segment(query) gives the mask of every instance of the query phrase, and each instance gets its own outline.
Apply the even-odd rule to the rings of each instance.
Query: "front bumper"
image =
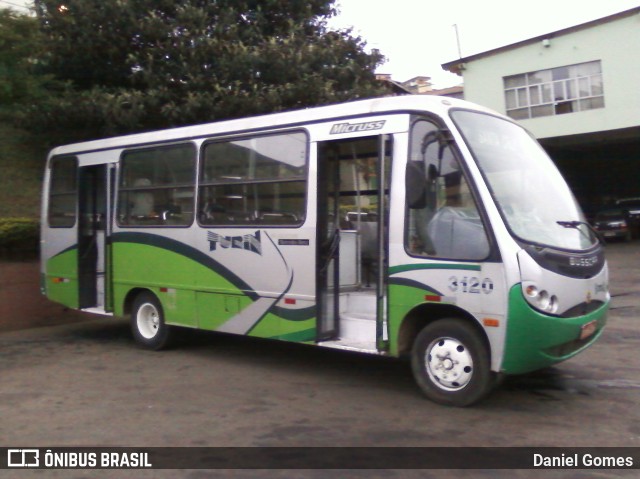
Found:
[[[607,320],[608,302],[587,314],[569,318],[546,315],[533,309],[523,297],[521,285],[517,284],[510,289],[509,296],[509,307],[506,340],[502,366],[502,371],[507,374],[519,374],[541,369],[570,358],[574,356],[595,342],[602,332]],[[584,326],[590,324],[595,327],[593,334],[581,339],[581,334]]]

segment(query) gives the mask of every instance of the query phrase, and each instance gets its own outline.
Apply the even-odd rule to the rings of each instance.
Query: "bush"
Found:
[[[39,223],[36,219],[22,218],[0,218],[0,258],[9,259],[18,259],[31,258],[37,256],[39,243]]]

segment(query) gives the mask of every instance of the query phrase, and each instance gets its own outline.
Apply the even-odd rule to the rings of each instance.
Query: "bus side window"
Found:
[[[74,226],[76,222],[77,186],[77,161],[75,157],[68,157],[64,158],[56,158],[52,161],[50,185],[48,203],[48,222],[50,227],[64,227],[69,228]]]
[[[307,189],[307,136],[301,132],[242,138],[231,141],[217,141],[204,144],[199,189],[198,221],[204,226],[241,226],[248,225],[297,226],[302,224],[305,218],[305,204]]]
[[[412,131],[410,156],[407,168],[407,213],[408,228],[405,241],[407,250],[411,255],[463,260],[480,260],[489,256],[489,244],[484,226],[469,186],[448,139],[436,125],[427,121],[419,121],[414,126]]]
[[[123,155],[119,189],[118,212],[118,223],[123,226],[188,226],[193,222],[195,183],[195,165],[196,151],[192,143],[125,151]]]

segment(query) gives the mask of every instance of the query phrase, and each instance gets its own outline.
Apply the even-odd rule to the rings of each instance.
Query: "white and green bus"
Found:
[[[130,319],[135,339],[146,348],[161,349],[177,326],[281,340],[398,357],[410,357],[415,380],[425,395],[436,402],[461,406],[472,404],[487,394],[501,375],[530,372],[570,358],[593,343],[603,330],[609,303],[608,273],[601,242],[588,226],[576,201],[552,161],[527,131],[506,117],[467,102],[434,96],[404,96],[369,100],[99,140],[55,148],[49,155],[44,183],[42,229],[42,283],[45,296],[70,308]]]

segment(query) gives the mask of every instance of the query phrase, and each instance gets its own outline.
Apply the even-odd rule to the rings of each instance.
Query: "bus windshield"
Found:
[[[481,113],[457,109],[450,114],[461,132],[483,175],[502,215],[512,233],[521,240],[528,243],[570,250],[583,250],[591,248],[597,241],[567,184],[554,164],[540,145],[525,129],[507,120]]]

